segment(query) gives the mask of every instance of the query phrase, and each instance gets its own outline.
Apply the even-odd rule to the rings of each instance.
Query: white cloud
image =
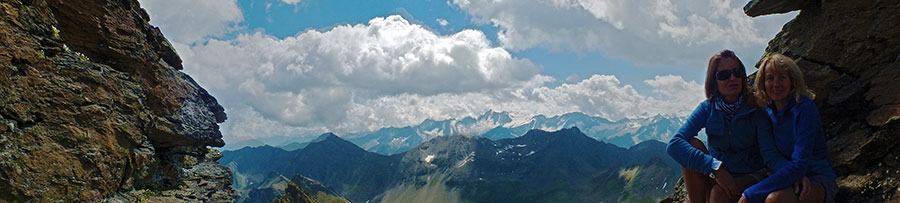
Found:
[[[566,81],[571,83],[578,82],[581,80],[577,74],[572,74],[568,76],[565,78],[565,82]]]
[[[217,96],[227,108],[231,106],[245,105],[262,116],[288,125],[301,127],[324,126],[330,129],[355,129],[363,125],[370,126],[374,124],[368,122],[347,124],[349,113],[364,111],[358,107],[373,98],[405,94],[427,96],[452,93],[457,94],[541,86],[549,77],[537,75],[541,68],[526,60],[514,58],[504,49],[491,46],[483,33],[473,30],[464,30],[455,34],[442,36],[428,30],[419,25],[411,24],[400,16],[392,16],[384,18],[376,18],[365,24],[339,26],[324,32],[311,30],[281,40],[261,33],[239,35],[236,39],[226,41],[213,39],[204,44],[198,44],[194,46],[176,45],[185,60],[186,71]]]
[[[578,108],[574,110],[593,115],[599,115],[603,117],[616,120],[626,117],[634,117],[646,111],[640,107],[650,106],[647,103],[652,101],[637,93],[635,89],[630,85],[622,85],[618,79],[614,76],[606,75],[593,75],[593,76],[578,83],[574,84],[564,84],[556,88],[552,89],[544,87],[534,90],[532,94],[537,100],[559,106],[570,106]]]
[[[671,114],[684,116],[688,114],[696,104],[703,100],[694,92],[702,92],[702,87],[695,82],[686,82],[679,76],[658,76],[653,80],[644,81],[655,88],[654,92],[660,95],[656,97],[643,95],[637,92],[631,85],[621,84],[617,77],[609,75],[594,75],[576,84],[564,84],[555,88],[544,87],[533,90],[530,96],[537,99],[531,99],[548,106],[558,106],[561,111],[544,113],[549,115],[553,115],[576,111],[594,115],[598,115],[613,120],[628,118],[651,116],[658,114]],[[566,107],[575,108],[571,110]]]
[[[551,9],[532,9],[516,5],[512,9],[490,4],[473,10],[475,2],[456,2],[469,11],[502,28],[500,39],[504,47],[493,47],[481,31],[465,30],[449,35],[440,35],[398,16],[373,19],[366,24],[337,26],[327,31],[310,30],[282,39],[261,33],[243,34],[228,40],[209,39],[234,30],[243,17],[234,0],[217,1],[203,0],[177,3],[163,0],[140,0],[154,21],[174,44],[184,60],[185,70],[219,99],[230,115],[222,127],[226,142],[277,136],[314,136],[331,130],[340,134],[392,126],[414,125],[425,119],[446,119],[477,115],[489,109],[529,117],[536,114],[553,115],[576,111],[613,119],[663,114],[687,114],[702,98],[702,87],[693,81],[687,82],[678,76],[660,76],[644,82],[654,88],[653,96],[641,95],[631,85],[623,84],[613,75],[594,75],[582,80],[575,74],[565,79],[569,83],[551,88],[544,85],[553,78],[539,74],[541,68],[528,60],[514,57],[507,51],[537,46],[583,49],[601,49],[622,55],[647,51],[647,46],[661,40],[675,41],[662,46],[690,46],[721,42],[733,37],[743,37],[756,44],[753,32],[747,35],[729,36],[729,29],[718,24],[723,20],[699,16],[684,17],[668,0],[657,1],[657,6],[643,9],[664,20],[657,29],[635,26],[635,21],[623,7],[635,6],[627,1],[557,1],[546,3]],[[628,35],[636,46],[612,47],[622,42],[618,35]],[[730,16],[728,9],[717,8],[722,16]],[[533,15],[515,16],[520,12],[537,12]],[[284,3],[295,5],[301,1],[283,0]],[[447,23],[446,19],[436,19],[444,27]]]
[[[311,30],[281,40],[261,33],[243,34],[231,41],[211,40],[206,44],[191,47],[191,52],[205,52],[201,55],[191,53],[183,54],[193,56],[194,60],[186,60],[186,66],[195,65],[215,67],[214,72],[216,76],[209,76],[213,86],[223,85],[226,78],[260,78],[251,87],[261,86],[266,89],[281,92],[295,92],[300,87],[306,89],[340,87],[347,87],[369,95],[411,93],[428,95],[446,92],[466,92],[531,85],[540,68],[527,60],[514,58],[503,49],[489,46],[489,42],[481,32],[473,30],[465,30],[452,35],[440,36],[418,25],[410,24],[399,16],[372,19],[368,25],[338,26],[326,32]]]
[[[642,95],[629,85],[621,83],[614,75],[594,75],[585,80],[572,79],[571,83],[552,88],[544,85],[554,79],[539,74],[540,68],[527,60],[513,57],[504,48],[492,47],[481,31],[465,30],[449,35],[439,35],[419,25],[411,24],[400,16],[391,16],[383,18],[375,18],[364,24],[338,26],[326,31],[307,30],[294,36],[281,39],[260,33],[242,34],[231,40],[209,40],[205,43],[191,45],[175,44],[184,60],[185,70],[220,100],[230,117],[221,127],[227,141],[276,136],[297,135],[314,136],[330,130],[341,134],[385,127],[414,125],[428,118],[438,120],[478,115],[489,109],[511,112],[520,116],[531,116],[537,114],[554,115],[578,111],[613,119],[662,114],[687,114],[702,98],[675,97],[703,91],[695,82],[686,82],[679,76],[660,76],[645,82],[657,89],[656,96]]]
[[[384,96],[368,99],[360,103],[354,103],[348,113],[348,121],[341,129],[370,130],[387,126],[402,126],[415,125],[425,119],[439,120],[469,116],[476,116],[488,109],[510,112],[518,116],[530,117],[539,114],[550,116],[571,112],[582,112],[592,115],[599,115],[609,119],[616,120],[628,117],[642,117],[663,114],[686,116],[702,99],[702,87],[693,81],[687,82],[676,76],[659,76],[652,80],[644,81],[657,88],[660,95],[655,97],[642,95],[631,86],[620,82],[615,76],[605,75],[594,75],[575,84],[564,84],[555,88],[541,87],[466,93],[447,93],[428,96],[407,94]],[[362,126],[352,126],[350,125],[365,124]]]
[[[193,0],[189,1],[171,0],[139,0],[140,4],[148,13],[151,17],[151,24],[159,27],[166,37],[174,43],[190,44],[201,41],[209,37],[213,37],[220,36],[232,30],[236,30],[236,24],[243,21],[243,16],[240,9],[237,5],[235,0]]]
[[[695,106],[705,98],[705,95],[703,85],[695,81],[685,81],[681,76],[669,75],[658,76],[658,75],[652,80],[643,81],[653,88],[653,93],[658,95],[657,99],[667,101],[668,105],[666,108],[674,108],[673,111],[680,111],[683,113],[688,113],[688,111],[692,111]]]
[[[505,49],[520,50],[538,47],[557,49],[564,48],[579,51],[599,51],[612,56],[627,59],[638,64],[653,65],[680,65],[702,66],[709,56],[721,49],[733,49],[740,55],[760,56],[768,41],[792,15],[780,15],[751,19],[743,14],[740,2],[728,0],[535,0],[505,1],[481,0],[454,0],[453,3],[472,15],[476,22],[490,24],[499,28],[498,38]]]
[[[279,121],[270,119],[265,117],[251,107],[244,105],[235,105],[226,109],[229,118],[225,123],[220,126],[225,138],[227,144],[236,141],[240,141],[257,138],[262,138],[274,136],[307,135],[318,135],[324,132],[328,132],[328,129],[320,126],[316,127],[297,127],[289,125]]]
[[[447,26],[449,22],[445,19],[441,18],[440,18],[436,19],[436,23],[437,21],[439,24],[439,25],[443,26]]]
[[[300,0],[280,0],[283,2],[287,4],[294,5],[296,5],[300,3],[302,1]]]

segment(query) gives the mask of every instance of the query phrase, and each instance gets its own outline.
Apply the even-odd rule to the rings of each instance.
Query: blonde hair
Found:
[[[770,98],[765,89],[765,76],[769,69],[770,68],[774,68],[788,73],[789,78],[791,82],[791,90],[790,95],[794,98],[796,102],[800,102],[801,96],[811,99],[815,99],[815,94],[807,87],[802,73],[799,67],[794,60],[784,55],[776,53],[772,53],[766,57],[761,64],[754,83],[754,88],[755,86],[758,101],[761,106],[765,106]]]

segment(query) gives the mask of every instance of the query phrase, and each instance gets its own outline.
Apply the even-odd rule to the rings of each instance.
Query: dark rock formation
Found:
[[[773,14],[784,13],[797,10],[802,8],[811,2],[811,0],[752,0],[747,3],[743,9],[746,14],[751,17],[755,17],[763,15]]]
[[[223,108],[201,87],[181,71],[181,60],[157,28],[148,24],[149,17],[136,0],[65,1],[61,0],[6,0],[0,3],[0,73],[0,202],[36,201],[41,202],[80,202],[105,199],[109,201],[231,201],[232,195],[230,170],[215,162],[222,155],[206,146],[224,146],[217,124],[227,119]]]
[[[785,25],[782,30],[769,44],[766,53],[780,53],[797,59],[810,87],[817,95],[815,100],[823,119],[832,163],[838,175],[838,183],[841,189],[837,202],[900,201],[900,182],[894,180],[900,177],[900,125],[900,43],[900,29],[894,25],[900,21],[900,0],[878,0],[832,1],[821,0],[812,2],[803,8],[797,17]]]

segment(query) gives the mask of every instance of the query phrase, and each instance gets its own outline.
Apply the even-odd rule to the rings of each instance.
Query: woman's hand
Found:
[[[743,194],[738,202],[739,203],[748,203],[748,201],[744,195]]]
[[[811,180],[807,177],[806,176],[794,183],[794,191],[800,201],[803,201],[807,199],[809,195],[809,191],[811,190],[812,184]]]
[[[794,194],[799,197],[801,192],[802,192],[802,180],[798,180],[793,184]]]
[[[737,188],[736,184],[732,176],[728,171],[723,169],[718,170],[714,171],[716,177],[715,180],[718,185],[725,190],[727,196],[731,199],[735,199],[742,194]]]
[[[803,186],[799,198],[800,201],[804,201],[809,198],[808,197],[811,190],[811,187],[813,187],[813,185],[811,181],[808,177],[803,177],[802,181],[803,183],[802,184]]]

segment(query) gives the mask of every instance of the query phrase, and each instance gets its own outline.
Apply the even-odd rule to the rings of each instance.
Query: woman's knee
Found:
[[[714,185],[710,191],[708,199],[710,203],[719,202],[729,202],[730,200],[726,192],[725,193],[725,189],[718,185]]]
[[[796,196],[790,188],[787,190],[783,189],[781,190],[775,191],[769,194],[764,202],[769,203],[792,202],[798,201],[797,200]]]

